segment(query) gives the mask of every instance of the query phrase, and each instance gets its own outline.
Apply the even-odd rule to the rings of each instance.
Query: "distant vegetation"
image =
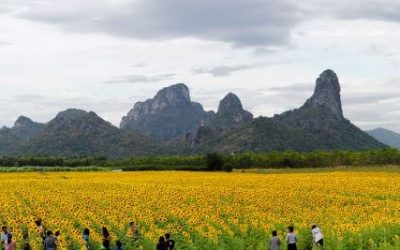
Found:
[[[106,168],[113,169],[121,169],[126,171],[147,170],[166,170],[221,171],[229,171],[233,168],[236,169],[259,168],[322,168],[340,166],[352,166],[391,165],[400,165],[400,150],[388,148],[383,149],[356,151],[332,151],[298,152],[291,151],[281,152],[259,153],[248,152],[239,154],[229,154],[211,153],[204,155],[151,156],[122,159],[108,159],[105,157],[89,157],[85,156],[65,158],[59,157],[21,157],[17,158],[7,157],[0,157],[0,162],[1,170],[7,170],[7,167],[13,167],[16,171],[20,167],[31,167],[32,172],[40,167],[51,167],[55,170],[63,170],[63,166],[67,170],[72,170],[75,168],[93,170],[101,170]]]

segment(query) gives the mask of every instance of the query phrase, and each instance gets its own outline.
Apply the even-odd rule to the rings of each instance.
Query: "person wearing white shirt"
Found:
[[[297,241],[297,237],[294,232],[294,228],[293,226],[289,226],[288,229],[288,233],[286,237],[287,249],[290,250],[297,250],[297,244],[296,246]]]
[[[5,246],[8,240],[8,231],[6,226],[4,226],[2,227],[1,238],[1,249],[5,249]]]
[[[316,245],[318,245],[322,247],[324,243],[323,240],[323,235],[319,227],[315,224],[313,225],[312,226],[312,231],[311,229],[313,239]]]

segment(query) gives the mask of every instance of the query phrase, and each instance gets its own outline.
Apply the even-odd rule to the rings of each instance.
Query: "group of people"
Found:
[[[36,219],[35,223],[37,227],[37,232],[42,240],[43,248],[45,250],[56,250],[61,248],[61,242],[59,239],[60,235],[60,231],[56,231],[54,234],[51,230],[46,230],[41,219]],[[3,226],[1,233],[1,250],[16,250],[16,244],[13,238],[13,229]],[[173,250],[175,247],[175,242],[171,237],[171,233],[166,233],[165,235],[160,237],[157,245],[156,246],[156,250]],[[288,226],[288,232],[285,238],[288,250],[297,250],[297,243],[298,239],[294,231],[294,226]],[[322,247],[324,246],[324,239],[320,228],[314,223],[311,228],[311,234],[315,245]],[[273,230],[269,245],[271,250],[281,250],[281,240],[276,230]],[[103,249],[107,250],[111,250],[111,236],[107,228],[103,226],[102,231],[102,241]],[[91,250],[90,231],[87,227],[83,231],[82,238],[85,243],[86,250]],[[133,240],[137,240],[139,238],[138,227],[136,223],[133,221],[129,223],[129,229]],[[29,237],[26,232],[23,236],[24,241],[23,250],[30,250],[32,249],[29,243]],[[123,245],[120,240],[116,240],[114,250],[123,250]]]
[[[51,230],[46,231],[41,219],[37,219],[35,222],[39,236],[42,238],[42,242],[44,250],[56,250],[61,248],[61,241],[59,240],[60,232],[58,231],[53,235]],[[171,238],[171,234],[168,233],[164,235],[166,236],[159,239],[163,238],[163,243],[161,248],[160,242],[157,245],[157,249],[168,250],[173,250],[175,245],[175,241]],[[111,250],[111,244],[112,238],[107,228],[102,226],[102,245],[104,250]],[[93,249],[91,245],[90,236],[90,229],[86,228],[83,231],[82,238],[84,242],[86,250],[90,250]],[[129,224],[129,228],[132,239],[136,241],[139,237],[138,227],[135,221],[131,221]],[[123,245],[120,240],[116,240],[113,250],[123,250]],[[24,248],[24,250],[31,250],[31,248]],[[14,250],[14,248],[8,249],[7,248],[4,250]]]
[[[171,240],[171,235],[168,233],[166,233],[165,236],[160,236],[159,241],[156,247],[156,250],[173,250],[175,246],[175,242],[172,238]]]
[[[288,232],[285,238],[287,245],[287,249],[290,250],[297,250],[297,242],[298,240],[296,235],[294,231],[294,227],[292,226],[287,227],[288,231]],[[315,224],[313,224],[311,228],[311,233],[313,240],[314,244],[317,246],[323,247],[324,244],[323,235],[320,228]],[[270,240],[270,249],[273,250],[281,250],[281,241],[276,230],[275,230],[273,231],[272,232],[272,237]]]

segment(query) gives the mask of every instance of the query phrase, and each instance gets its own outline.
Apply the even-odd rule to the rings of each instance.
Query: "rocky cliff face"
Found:
[[[232,93],[229,93],[220,101],[216,115],[209,119],[207,123],[201,125],[195,130],[186,137],[186,143],[190,149],[206,143],[211,139],[222,135],[228,132],[233,129],[238,128],[245,125],[253,120],[253,116],[249,111],[244,110],[241,102],[238,96]]]
[[[44,125],[45,124],[34,122],[29,118],[24,116],[20,116],[16,121],[10,131],[12,133],[16,136],[24,140],[31,138],[33,136],[38,133],[43,129]]]
[[[184,84],[181,83],[167,87],[160,90],[153,99],[149,99],[144,102],[139,102],[135,103],[134,108],[129,112],[127,116],[123,117],[120,126],[123,129],[128,129],[134,127],[135,121],[139,121],[145,119],[149,116],[157,114],[161,112],[166,108],[171,106],[180,107],[184,107],[191,106],[191,102],[188,87]]]
[[[205,112],[203,108],[199,103],[191,102],[189,91],[188,87],[184,84],[177,84],[162,89],[156,94],[154,98],[146,100],[145,102],[137,102],[134,107],[121,121],[120,128],[125,131],[139,131],[147,135],[163,140],[172,140],[183,136],[194,129],[200,124],[206,121],[212,117],[214,113]]]
[[[229,93],[220,101],[217,113],[215,122],[221,125],[226,128],[234,127],[243,125],[245,123],[252,121],[253,115],[249,112],[243,109],[242,104],[238,96],[232,93]]]
[[[198,144],[198,148],[194,148],[195,152],[208,151],[214,151],[237,152],[249,150],[258,151],[294,150],[299,151],[328,150],[337,149],[350,150],[356,150],[368,148],[380,148],[385,146],[355,126],[343,116],[340,94],[340,85],[336,74],[331,70],[326,70],[320,75],[316,81],[316,85],[314,94],[305,103],[302,107],[270,118],[256,118],[251,122],[230,132],[219,135],[214,133],[207,141],[203,138],[196,139],[197,142],[207,142]],[[210,134],[208,130],[207,133],[200,133],[203,135]]]
[[[344,119],[343,114],[341,100],[340,92],[341,90],[338,78],[336,74],[333,70],[328,69],[323,72],[319,76],[316,81],[316,85],[314,93],[312,97],[308,99],[304,106],[314,108],[324,109],[331,114],[340,119]]]

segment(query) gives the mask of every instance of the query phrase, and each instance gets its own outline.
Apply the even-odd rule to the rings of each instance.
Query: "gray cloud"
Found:
[[[280,59],[276,59],[278,60],[272,60],[260,62],[252,64],[245,64],[229,66],[224,65],[220,66],[208,67],[197,67],[192,70],[193,75],[194,74],[210,74],[215,77],[219,77],[228,76],[235,72],[240,71],[253,69],[272,66],[275,66],[283,64],[290,64],[296,61],[297,60]]]
[[[356,95],[346,96],[342,98],[345,105],[351,105],[370,104],[375,104],[380,102],[384,102],[388,100],[390,100],[397,97],[396,93],[388,93],[384,94],[379,94],[373,95],[369,94],[361,95]]]
[[[170,39],[186,37],[194,37],[209,40],[228,42],[236,46],[251,46],[284,45],[289,43],[290,31],[302,18],[298,9],[295,5],[283,0],[221,0],[217,1],[213,0],[192,1],[180,0],[151,0],[127,1],[122,4],[94,1],[88,6],[74,1],[62,3],[47,0],[43,0],[41,3],[21,11],[17,16],[27,19],[59,25],[70,31],[85,32],[102,32],[114,35],[139,39]]]
[[[258,67],[259,66],[251,65],[238,65],[234,66],[219,66],[206,68],[204,67],[192,69],[194,70],[192,72],[195,74],[210,74],[216,77],[220,77],[227,76],[234,72],[250,69]]]
[[[6,46],[11,45],[13,44],[7,41],[4,41],[0,40],[0,46]]]
[[[160,74],[158,75],[149,76],[143,75],[132,75],[120,76],[110,80],[105,81],[102,83],[108,84],[112,84],[131,83],[152,83],[161,81],[165,80],[169,80],[174,78],[175,74]]]
[[[268,90],[273,92],[282,93],[297,92],[295,93],[302,92],[308,92],[312,91],[315,85],[314,83],[299,83],[297,84],[293,84],[284,86],[274,87],[269,88]]]
[[[315,17],[328,17],[342,19],[370,19],[386,21],[399,22],[400,20],[400,2],[397,0],[354,0],[350,1],[346,0],[338,0],[334,1],[328,0],[308,0],[300,2],[299,6],[303,13]]]
[[[357,0],[359,1],[347,1],[343,5],[342,3],[341,10],[337,12],[339,17],[350,19],[373,19],[400,22],[400,2],[396,0],[385,0],[387,1],[375,0],[363,1]]]

